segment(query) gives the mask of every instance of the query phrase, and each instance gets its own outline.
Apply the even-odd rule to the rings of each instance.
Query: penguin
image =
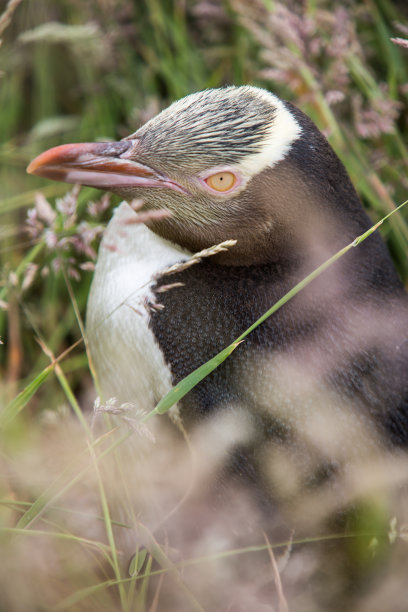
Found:
[[[305,276],[372,225],[342,163],[313,122],[294,105],[265,90],[253,86],[227,87],[196,92],[174,103],[122,141],[62,145],[46,151],[32,161],[27,172],[51,179],[91,186],[119,194],[124,200],[109,223],[101,246],[87,308],[87,327],[91,354],[104,396],[135,403],[148,412],[180,380],[234,341],[240,334]],[[187,394],[179,404],[179,417],[187,429],[217,423],[224,419],[231,434],[224,450],[223,479],[273,482],[266,490],[286,488],[284,473],[293,469],[308,487],[350,461],[376,449],[405,448],[408,442],[408,298],[381,237],[375,233],[337,262],[251,333],[229,358]],[[142,225],[130,203],[143,199],[143,211],[168,211],[168,215],[152,215]],[[191,265],[194,254],[229,240],[235,243]],[[273,461],[278,448],[282,462]]]
[[[299,109],[268,91],[252,86],[230,86],[197,92],[177,101],[120,142],[77,143],[57,146],[36,157],[27,168],[28,172],[50,179],[95,187],[117,194],[124,200],[114,212],[101,244],[87,307],[87,335],[94,368],[104,397],[149,412],[172,387],[235,340],[268,309],[313,270],[372,226],[342,163],[313,122]],[[247,336],[234,352],[180,401],[172,416],[198,450],[195,493],[177,518],[171,509],[172,523],[167,532],[185,557],[212,555],[221,545],[231,549],[259,544],[258,534],[267,533],[271,542],[288,539],[270,536],[299,525],[320,532],[321,521],[354,498],[355,491],[380,472],[378,457],[385,458],[385,481],[392,472],[387,458],[405,452],[408,441],[408,299],[382,238],[375,232],[329,268]],[[265,564],[233,557],[226,573],[218,564],[208,576],[200,565],[193,586],[201,589],[208,609],[243,609],[267,609],[263,592]],[[337,565],[329,586],[327,577],[336,543],[319,563],[321,606],[313,609],[352,609]],[[153,462],[154,478],[163,480],[183,496],[185,454],[175,460],[170,447],[159,467]],[[302,563],[304,585],[315,564],[306,557]],[[177,586],[173,608],[167,599],[167,610],[183,610]],[[292,588],[299,591],[299,573],[294,562]],[[357,575],[353,565],[349,571],[353,594]],[[126,465],[137,465],[141,460],[141,450]],[[167,492],[152,499],[166,504]],[[143,200],[142,216],[133,203]],[[153,504],[148,503],[146,517],[151,516]]]

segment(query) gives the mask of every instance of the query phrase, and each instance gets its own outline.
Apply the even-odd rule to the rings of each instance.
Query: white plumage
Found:
[[[155,404],[171,387],[171,374],[152,332],[149,328],[149,308],[154,307],[154,297],[151,289],[155,276],[166,267],[189,258],[188,252],[151,232],[146,226],[137,222],[137,215],[127,202],[123,202],[115,211],[104,235],[100,248],[87,308],[87,332],[92,361],[98,374],[98,381],[104,398],[116,397],[121,402],[134,402],[143,410],[151,410]]]

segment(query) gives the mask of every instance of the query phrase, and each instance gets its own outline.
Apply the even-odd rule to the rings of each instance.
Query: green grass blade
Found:
[[[219,353],[188,375],[167,394],[162,398],[153,411],[152,411],[142,419],[142,423],[155,414],[164,414],[190,391],[195,386],[222,363],[233,352],[240,342],[236,341],[224,349]]]
[[[31,529],[30,530],[13,527],[0,527],[0,533],[15,535],[35,537],[44,537],[73,542],[88,546],[95,549],[109,552],[109,546],[98,540],[94,540],[69,533],[65,533],[60,531],[55,531]]]
[[[7,424],[18,415],[32,397],[38,390],[48,377],[51,372],[57,369],[57,374],[71,404],[80,421],[86,428],[86,423],[78,404],[62,372],[59,367],[59,362],[67,356],[83,339],[80,339],[58,357],[35,377],[6,407],[0,415],[0,429]]]
[[[3,427],[16,417],[26,405],[32,397],[43,384],[53,370],[53,366],[48,366],[29,383],[26,388],[17,395],[5,408],[0,415],[0,429]]]

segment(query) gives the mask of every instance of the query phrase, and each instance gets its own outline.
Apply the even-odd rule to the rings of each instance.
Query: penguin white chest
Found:
[[[142,409],[151,410],[157,402],[172,386],[171,373],[152,331],[149,326],[151,304],[155,301],[152,289],[156,277],[164,268],[189,258],[190,254],[176,245],[159,237],[142,224],[135,223],[137,215],[127,203],[123,202],[114,212],[112,219],[107,227],[101,244],[87,307],[87,333],[91,356],[100,388],[105,400],[114,396],[121,402],[132,402]]]

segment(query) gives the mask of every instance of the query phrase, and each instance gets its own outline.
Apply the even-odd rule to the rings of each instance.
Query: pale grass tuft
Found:
[[[141,199],[135,199],[131,201],[130,200],[129,205],[136,214],[137,212],[136,216],[129,217],[123,221],[123,225],[144,224],[150,221],[159,220],[170,217],[172,212],[166,209],[156,210],[150,210],[142,212],[138,212],[144,207],[144,201]]]
[[[396,518],[395,516],[390,519],[388,536],[390,544],[394,544],[398,536],[398,525],[397,516]]]
[[[91,261],[90,261],[80,264],[79,266],[81,270],[93,272],[95,271],[95,263]]]
[[[56,213],[48,201],[45,197],[41,192],[37,192],[35,196],[35,207],[36,215],[40,221],[44,221],[47,225],[51,225],[55,221]]]
[[[201,262],[203,258],[210,257],[226,251],[237,243],[237,240],[227,240],[196,253],[186,261],[180,262],[162,270],[154,277],[157,279],[169,275],[184,271],[190,267]]]
[[[9,273],[9,282],[12,287],[17,287],[18,285],[18,275],[13,271]]]
[[[23,291],[27,290],[32,284],[33,283],[39,268],[38,264],[32,262],[27,265],[24,275],[23,281],[21,286],[22,290]]]
[[[80,25],[68,25],[51,21],[42,24],[35,28],[20,35],[19,40],[23,43],[43,42],[54,43],[65,43],[76,44],[85,42],[88,43],[93,39],[97,40],[101,37],[101,33],[96,23],[91,23]]]
[[[284,594],[280,573],[276,559],[274,554],[273,549],[266,534],[264,533],[265,540],[268,547],[268,551],[273,571],[274,579],[278,597],[278,612],[289,612],[289,609],[286,598]]]
[[[404,48],[407,48],[408,50],[408,39],[401,38],[399,37],[395,37],[397,38],[393,38],[389,39],[395,44]]]
[[[175,288],[181,287],[185,285],[185,283],[179,282],[174,282],[176,283],[166,284],[168,285],[163,285],[156,289],[155,290],[156,293],[163,293]]]
[[[129,402],[119,404],[117,398],[113,397],[109,398],[106,402],[102,402],[100,397],[97,397],[94,403],[93,411],[93,415],[91,427],[93,430],[97,418],[102,414],[108,414],[118,417],[130,427],[135,432],[139,435],[149,440],[154,443],[156,441],[154,435],[147,425],[142,422],[147,413],[143,410],[139,408],[137,404]]]
[[[136,217],[129,218],[123,221],[123,225],[144,224],[150,221],[159,220],[170,217],[172,212],[165,210],[151,210],[144,212],[139,212]]]

